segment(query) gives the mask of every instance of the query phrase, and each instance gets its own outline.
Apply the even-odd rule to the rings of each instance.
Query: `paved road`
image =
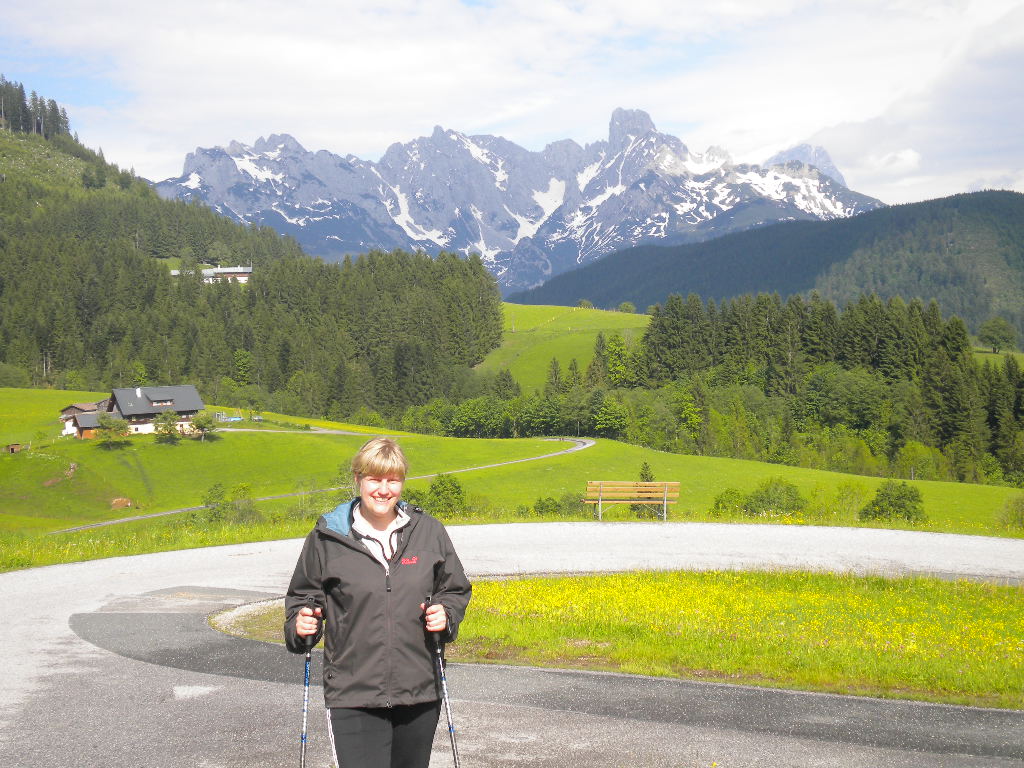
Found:
[[[282,594],[301,543],[294,540],[131,557],[0,574],[0,648],[0,766],[281,766],[294,762],[300,721],[302,660],[275,646],[229,638],[208,628],[209,612]],[[707,768],[711,766],[957,766],[1024,766],[1024,713],[896,702],[600,674],[452,665],[450,676],[464,765],[497,767],[648,766],[652,768]],[[897,531],[700,524],[608,523],[454,527],[451,533],[471,575],[660,568],[805,568],[893,574],[914,572],[1024,584],[1024,541]],[[329,765],[322,718],[312,718],[310,768]],[[451,765],[443,728],[435,743],[435,766]]]

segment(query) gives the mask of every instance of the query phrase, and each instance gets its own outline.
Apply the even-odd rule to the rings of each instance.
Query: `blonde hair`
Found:
[[[391,439],[382,437],[372,439],[365,443],[353,458],[351,464],[351,469],[354,477],[357,481],[360,476],[398,477],[404,481],[408,470],[408,462],[397,442]]]

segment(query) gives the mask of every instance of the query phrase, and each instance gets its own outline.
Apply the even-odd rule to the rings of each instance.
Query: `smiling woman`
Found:
[[[390,438],[374,438],[363,445],[352,461],[353,479],[360,495],[323,516],[307,537],[286,595],[285,641],[290,651],[305,654],[323,637],[325,641],[324,688],[336,753],[346,755],[345,765],[355,768],[384,765],[424,768],[429,764],[431,747],[440,709],[434,675],[434,652],[443,655],[442,642],[454,641],[472,590],[444,527],[422,510],[399,500],[409,465],[399,445]]]

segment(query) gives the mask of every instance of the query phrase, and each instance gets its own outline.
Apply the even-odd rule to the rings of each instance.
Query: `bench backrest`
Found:
[[[640,502],[647,500],[656,501],[660,503],[667,497],[670,504],[678,499],[680,483],[676,481],[660,482],[620,481],[587,481],[587,501],[595,501],[601,498],[608,501],[617,500],[634,500]]]

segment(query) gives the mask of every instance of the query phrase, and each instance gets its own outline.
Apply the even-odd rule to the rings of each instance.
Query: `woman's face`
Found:
[[[396,476],[360,475],[358,479],[358,487],[360,498],[360,511],[368,522],[389,523],[396,518],[395,507],[400,498],[405,481]]]

